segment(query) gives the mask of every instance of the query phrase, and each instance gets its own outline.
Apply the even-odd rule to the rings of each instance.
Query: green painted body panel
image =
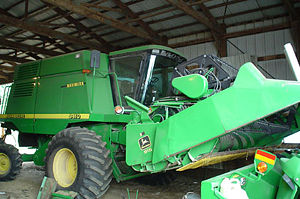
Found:
[[[298,154],[290,158],[281,158],[281,165],[286,174],[295,181],[295,183],[299,188],[300,186],[300,154]],[[297,179],[298,177],[298,181]]]
[[[48,148],[48,144],[50,141],[49,137],[48,139],[39,139],[39,146],[35,153],[34,153],[33,157],[33,161],[35,165],[41,166],[45,166],[44,158],[46,155],[46,149]]]
[[[39,60],[35,61],[29,62],[15,66],[14,79],[15,80],[26,79],[27,77],[32,78],[33,78],[39,75],[40,72],[38,67],[38,70],[31,71],[27,71],[27,69],[32,69],[36,68],[31,66],[40,66],[40,64],[42,60]]]
[[[42,60],[42,64],[40,72],[40,77],[51,75],[64,73],[68,72],[68,73],[82,70],[83,69],[90,69],[90,60],[91,52],[87,50],[83,50],[85,51],[81,51],[74,53],[70,53],[55,57],[56,58],[50,58],[44,59]]]
[[[203,76],[198,74],[193,74],[189,75],[176,78],[172,81],[172,86],[177,89],[181,92],[187,96],[192,99],[197,99],[203,97],[208,91],[208,83],[207,79]]]
[[[153,153],[151,163],[154,164],[167,159],[172,156],[176,155],[202,144],[210,140],[235,130],[239,128],[299,102],[300,100],[300,83],[293,81],[275,80],[267,79],[257,70],[253,64],[247,63],[241,67],[233,86],[197,103],[194,105],[176,114],[161,122],[157,127],[154,140]],[[275,140],[268,140],[269,135],[264,134],[253,138],[262,146],[269,144]],[[128,128],[127,134],[137,134],[143,131],[147,131],[146,124],[137,124],[142,127]],[[127,154],[135,156],[136,152],[133,142],[127,142]],[[285,136],[295,132],[289,131]],[[277,137],[277,141],[281,141],[282,138]],[[133,161],[134,157],[127,157]],[[212,149],[207,149],[207,154]]]
[[[249,198],[254,199],[271,199],[276,198],[276,194],[280,180],[282,175],[282,171],[278,162],[275,167],[266,175],[260,177],[260,178],[255,175],[255,171],[254,164],[232,171],[204,181],[202,181],[201,186],[201,198],[206,199],[225,199],[220,192],[220,187],[221,183],[224,178],[233,178],[240,179],[245,176],[247,182],[242,187],[246,192]]]
[[[280,163],[283,171],[289,177],[290,183],[293,183],[292,187],[286,183],[286,181],[282,178],[280,182],[278,191],[277,195],[277,199],[282,199],[299,198],[300,196],[300,156],[298,151],[298,154],[295,154],[290,157],[280,159]],[[293,187],[294,189],[291,188]]]
[[[126,162],[128,165],[132,165],[143,164],[152,160],[152,152],[153,150],[151,146],[155,146],[155,130],[158,124],[153,123],[149,123],[142,126],[137,124],[128,125],[127,128],[126,145],[133,147],[129,150],[126,150]],[[150,147],[141,146],[141,143],[146,141],[148,140],[142,140],[147,136],[148,136],[150,140]],[[135,151],[135,154],[129,154],[133,151]],[[140,132],[143,132],[143,135],[141,136]],[[148,149],[144,150],[143,149],[144,147]]]
[[[26,64],[16,66],[14,77],[16,83],[12,84],[10,95],[7,103],[6,114],[19,114],[17,113],[26,114],[30,114],[34,113],[35,106],[35,102],[37,91],[37,86],[38,82],[37,78],[39,74],[40,70],[41,61],[33,61],[35,62],[25,63]],[[26,132],[34,132],[33,125],[33,120],[24,120],[16,119],[12,120],[18,129],[22,129]],[[19,91],[24,88],[25,91]],[[29,70],[29,73],[24,71]],[[18,75],[23,73],[25,75]],[[16,96],[22,96],[20,97],[14,97]],[[15,92],[13,91],[18,90]]]
[[[49,114],[86,113],[90,113],[90,105],[87,93],[87,88],[88,84],[81,86],[68,88],[66,87],[62,88],[62,86],[69,83],[82,82],[86,82],[86,78],[84,74],[78,72],[77,74],[70,74],[68,73],[57,76],[42,77],[39,82],[38,92],[36,104],[35,114]],[[49,120],[45,119],[36,119],[34,127],[35,133],[43,132],[53,134],[55,134],[66,127],[69,121],[56,119],[52,120],[54,125],[49,125]],[[51,90],[51,96],[49,96],[49,90]]]
[[[41,118],[35,115],[28,119],[16,118],[5,118],[1,120],[8,122],[12,122],[20,132],[27,133],[50,134],[55,134],[70,125],[68,124],[86,121],[109,122],[129,122],[131,116],[115,115],[113,103],[110,79],[108,74],[108,56],[101,53],[100,62],[101,67],[96,69],[89,74],[82,73],[82,69],[91,69],[89,65],[90,63],[90,51],[79,51],[81,52],[72,53],[53,58],[45,59],[38,63],[38,71],[34,77],[15,81],[12,87],[11,93],[7,105],[6,114],[18,114],[22,115],[27,114],[90,114],[88,119],[67,118],[63,119],[57,119],[53,118],[49,119]],[[20,97],[14,97],[15,88],[17,84],[22,84],[24,83],[34,85],[30,96]],[[71,86],[77,83],[83,83],[79,86]],[[24,66],[20,64],[19,68]]]
[[[299,185],[300,171],[300,157],[297,151],[294,154],[283,153],[284,157],[283,157],[276,161],[275,166],[268,167],[268,171],[263,174],[259,174],[256,170],[257,164],[253,164],[209,179],[201,182],[201,198],[206,199],[225,199],[225,196],[221,192],[221,185],[222,181],[226,178],[233,179],[237,179],[242,182],[241,187],[247,194],[248,198],[253,199],[296,199],[300,194],[299,190],[300,184]],[[288,179],[286,182],[283,178]]]

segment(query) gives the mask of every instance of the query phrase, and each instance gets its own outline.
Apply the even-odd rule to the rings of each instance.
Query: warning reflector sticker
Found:
[[[266,151],[258,150],[257,151],[255,155],[255,159],[257,159],[266,163],[273,165],[275,164],[276,156],[270,153],[264,152]]]

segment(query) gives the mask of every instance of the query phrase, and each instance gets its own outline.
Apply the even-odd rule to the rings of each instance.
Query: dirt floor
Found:
[[[18,175],[16,179],[12,181],[2,182],[0,182],[0,192],[6,192],[10,197],[10,199],[31,199],[36,198],[44,175],[44,171],[42,167],[38,167],[36,166],[32,163],[23,163],[23,167],[20,175]]]
[[[159,184],[155,185],[146,185],[136,180],[134,180],[118,183],[116,181],[112,181],[111,185],[108,191],[103,198],[106,199],[128,199],[128,189],[130,193],[130,198],[135,199],[136,197],[136,193],[138,190],[138,199],[180,199],[188,192],[194,192],[200,194],[200,185],[202,180],[210,177],[216,175],[220,174],[224,172],[224,170],[216,169],[197,169],[195,170],[190,170],[186,172],[170,172],[171,176],[168,176],[168,179],[172,182],[167,185],[163,185]],[[19,176],[13,181],[4,182],[0,182],[0,199],[2,199],[1,192],[5,192],[6,194],[10,196],[10,199],[33,199],[37,197],[42,180],[44,176],[44,168],[36,166],[32,163],[23,163],[23,167]]]

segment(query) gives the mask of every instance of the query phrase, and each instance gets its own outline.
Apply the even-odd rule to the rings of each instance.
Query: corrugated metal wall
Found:
[[[187,59],[191,59],[203,54],[212,54],[216,55],[217,53],[217,51],[212,41],[208,43],[199,44],[195,45],[189,46],[177,48],[177,50],[178,50],[184,54],[187,58]]]
[[[254,56],[259,57],[278,54],[283,54],[283,45],[289,42],[293,43],[290,31],[289,29],[279,30],[280,31],[269,32],[252,35],[235,38],[229,39],[229,41],[236,45],[239,49],[248,54]],[[258,62],[258,64],[266,70],[273,76],[279,79],[294,79],[289,67],[285,59],[280,59],[276,60]],[[196,57],[202,54],[217,54],[217,50],[212,42],[190,46],[178,48],[188,59]],[[234,56],[242,54],[239,50],[229,43],[228,42],[227,48],[228,56]]]

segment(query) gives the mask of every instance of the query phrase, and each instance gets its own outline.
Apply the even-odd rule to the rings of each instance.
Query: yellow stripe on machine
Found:
[[[74,113],[76,114],[0,114],[0,119],[7,119],[11,118],[18,119],[89,119],[90,115],[91,114],[80,114]]]
[[[242,152],[238,153],[228,154],[224,155],[211,157],[206,157],[199,160],[186,165],[182,167],[177,169],[176,171],[184,171],[190,169],[195,169],[199,167],[207,166],[219,163],[225,161],[233,160],[239,158],[244,157],[248,155],[248,152]]]
[[[32,119],[34,118],[34,114],[0,114],[0,119],[14,118],[27,119]]]
[[[257,159],[269,164],[274,165],[275,164],[275,160],[273,160],[264,156],[263,156],[259,154],[255,154],[255,159]]]

